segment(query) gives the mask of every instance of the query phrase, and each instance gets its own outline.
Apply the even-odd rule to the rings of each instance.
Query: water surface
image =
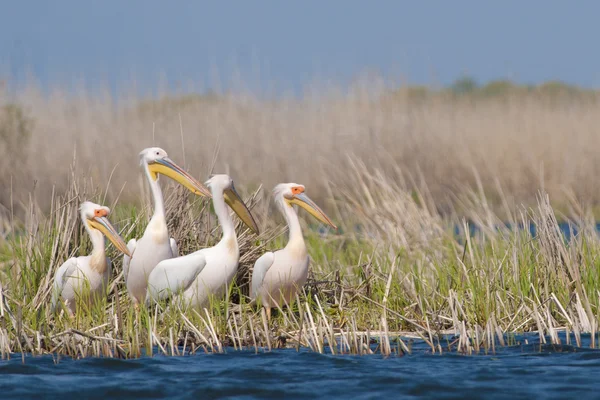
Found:
[[[600,351],[569,346],[538,345],[534,336],[529,336],[529,344],[498,349],[494,355],[431,354],[423,343],[416,343],[412,355],[384,357],[380,355],[359,356],[318,354],[305,350],[275,350],[271,352],[237,351],[228,348],[226,354],[201,354],[179,357],[154,356],[133,360],[91,358],[80,360],[61,358],[57,365],[51,356],[36,357],[26,356],[24,365],[19,354],[8,361],[0,361],[0,399],[42,398],[47,399],[149,399],[153,398],[196,399],[234,398],[245,399],[317,399],[442,398],[489,398],[504,399],[529,398],[574,398],[583,399],[599,397]],[[589,346],[589,340],[582,345]]]

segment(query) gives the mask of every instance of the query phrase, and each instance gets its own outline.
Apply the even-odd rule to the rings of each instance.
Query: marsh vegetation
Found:
[[[318,352],[365,354],[411,352],[411,337],[425,341],[433,353],[455,351],[469,354],[494,351],[495,347],[514,344],[514,333],[537,331],[542,342],[570,341],[580,346],[582,334],[591,334],[591,346],[596,347],[600,301],[599,241],[595,220],[600,193],[596,178],[600,163],[593,150],[599,147],[598,94],[568,91],[510,90],[492,95],[468,90],[442,91],[407,89],[389,90],[375,80],[343,90],[309,92],[301,98],[263,99],[240,93],[211,96],[164,96],[152,100],[69,93],[59,90],[44,95],[33,86],[13,94],[0,93],[0,145],[2,149],[0,189],[0,352],[4,358],[20,353],[85,356],[133,357],[158,352],[175,355],[192,352],[220,352],[229,347],[263,351],[278,347],[307,347]],[[262,230],[259,238],[237,223],[241,253],[240,270],[225,302],[216,301],[203,310],[157,305],[135,313],[123,285],[121,255],[108,246],[114,269],[105,301],[89,310],[81,305],[74,319],[50,313],[51,286],[55,270],[66,258],[88,252],[90,244],[77,217],[80,202],[87,199],[112,208],[111,220],[125,239],[141,236],[150,215],[149,197],[138,168],[137,152],[150,145],[160,145],[201,181],[213,171],[231,174]],[[285,239],[285,228],[271,204],[270,190],[277,182],[302,182],[340,228],[336,233],[305,219],[304,230],[312,261],[309,281],[294,303],[277,311],[269,322],[261,309],[248,305],[248,279],[254,262],[265,250],[279,248]],[[184,189],[164,184],[170,235],[177,239],[181,255],[215,244],[220,234],[208,202],[189,196]],[[557,222],[567,222],[574,232],[566,240]]]

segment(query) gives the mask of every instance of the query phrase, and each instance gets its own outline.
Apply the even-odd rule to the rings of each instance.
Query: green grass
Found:
[[[263,233],[256,238],[237,225],[242,256],[238,276],[231,286],[226,300],[214,299],[207,310],[195,310],[179,303],[159,304],[135,313],[121,278],[121,257],[110,244],[107,251],[113,262],[113,277],[105,299],[90,308],[80,303],[74,320],[65,314],[51,315],[49,307],[53,274],[66,258],[89,253],[91,246],[78,218],[79,199],[102,200],[99,196],[72,185],[68,192],[54,198],[52,211],[46,215],[34,206],[19,228],[0,247],[2,294],[0,352],[4,358],[19,352],[48,353],[79,357],[95,356],[132,357],[158,352],[171,355],[201,351],[219,352],[228,347],[266,351],[275,347],[307,347],[319,352],[370,354],[369,339],[376,336],[381,354],[410,351],[406,341],[395,339],[408,336],[424,339],[434,352],[457,351],[470,354],[513,343],[513,334],[537,330],[545,341],[558,342],[557,330],[568,329],[577,344],[583,332],[596,333],[599,324],[600,242],[590,219],[571,220],[581,231],[567,243],[558,232],[557,218],[545,194],[538,196],[538,207],[511,211],[510,220],[538,226],[535,238],[528,230],[487,229],[501,219],[474,192],[464,193],[479,229],[473,236],[455,235],[452,228],[458,224],[466,232],[470,231],[458,214],[440,214],[425,191],[414,193],[396,182],[372,179],[366,169],[356,173],[357,187],[370,192],[368,197],[349,189],[341,191],[334,207],[341,232],[319,233],[311,219],[303,226],[311,260],[309,280],[293,304],[276,311],[268,323],[263,310],[247,303],[247,284],[252,264],[265,251],[284,247],[286,237],[268,205],[256,192],[247,197]],[[181,190],[169,187],[166,203],[170,232],[179,242],[182,255],[217,243],[220,233],[207,202],[186,197]],[[126,241],[143,234],[149,210],[138,205],[118,204],[109,216]],[[450,341],[443,335],[456,335],[458,339]]]

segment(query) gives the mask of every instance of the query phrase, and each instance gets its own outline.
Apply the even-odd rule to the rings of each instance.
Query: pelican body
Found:
[[[144,301],[146,294],[148,276],[160,261],[178,256],[178,248],[175,240],[169,237],[165,215],[164,201],[159,182],[159,175],[168,176],[184,186],[193,193],[203,196],[210,197],[210,191],[204,186],[172,161],[164,150],[159,148],[148,148],[139,153],[140,163],[150,186],[154,203],[154,212],[143,235],[139,240],[131,239],[127,245],[132,257],[125,255],[123,262],[124,277],[128,292],[136,305]]]
[[[84,202],[80,207],[81,219],[93,245],[92,253],[87,256],[73,257],[64,262],[58,269],[55,276],[51,304],[51,310],[55,311],[60,299],[64,300],[66,308],[70,315],[74,315],[76,308],[76,300],[80,299],[89,304],[100,299],[101,296],[106,294],[106,290],[112,271],[111,260],[106,257],[105,251],[104,234],[122,253],[129,254],[129,251],[124,242],[107,218],[110,213],[110,209],[91,202]]]
[[[233,221],[227,208],[228,204],[240,218],[253,232],[258,233],[258,228],[254,219],[235,189],[233,181],[228,175],[220,174],[212,177],[205,183],[211,190],[214,209],[223,232],[222,239],[213,247],[202,249],[185,256],[165,260],[159,263],[148,279],[148,292],[147,301],[163,299],[176,294],[188,304],[197,308],[206,306],[210,297],[220,298],[224,296],[227,285],[231,283],[237,271],[239,259],[239,248]]]
[[[268,252],[264,254],[255,262],[251,282],[251,296],[253,300],[260,299],[261,303],[266,309],[269,318],[272,307],[281,306],[290,303],[298,291],[306,282],[308,276],[309,258],[298,217],[292,205],[296,204],[303,208],[320,221],[336,229],[337,228],[325,213],[304,193],[305,186],[293,183],[278,184],[274,190],[275,203],[285,217],[289,230],[289,239],[287,244],[284,248],[274,252]]]

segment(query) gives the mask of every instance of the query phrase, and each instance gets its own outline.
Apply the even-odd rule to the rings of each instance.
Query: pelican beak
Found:
[[[337,230],[337,227],[325,213],[304,193],[296,194],[291,200],[287,201],[292,204],[296,204],[303,208],[307,211],[313,216],[323,223],[328,225]]]
[[[89,225],[93,228],[98,230],[104,234],[115,246],[119,250],[130,257],[132,256],[124,241],[106,217],[98,217],[98,216],[89,220]]]
[[[210,190],[205,186],[194,178],[171,160],[167,157],[157,160],[147,165],[153,178],[156,180],[158,174],[165,175],[181,184],[193,193],[202,196],[211,198],[212,196]]]
[[[239,195],[235,189],[235,188],[232,184],[231,188],[224,190],[224,201],[228,204],[244,223],[246,225],[256,234],[259,235],[259,230],[257,225],[252,215]]]

